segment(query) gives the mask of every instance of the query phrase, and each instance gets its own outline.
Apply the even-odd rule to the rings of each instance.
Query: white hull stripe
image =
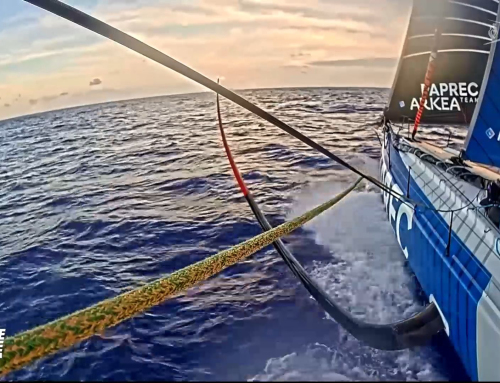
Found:
[[[450,335],[450,331],[448,322],[441,310],[441,309],[433,294],[430,294],[429,299],[429,303],[434,303],[436,306],[439,312],[439,313],[444,325],[446,334],[449,336]]]

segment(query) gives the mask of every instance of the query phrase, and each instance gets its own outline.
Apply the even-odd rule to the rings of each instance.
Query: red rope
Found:
[[[231,151],[227,142],[224,130],[222,124],[219,99],[219,94],[217,94],[217,107],[218,121],[224,147],[229,161],[235,177],[242,192],[244,196],[247,196],[249,192],[242,177],[241,176],[233,158]]]
[[[438,53],[439,44],[439,40],[441,33],[442,28],[440,25],[435,31],[435,39],[433,48],[431,52],[427,69],[425,77],[424,86],[422,97],[420,101],[419,109],[417,113],[413,130],[412,134],[412,138],[414,139],[419,127],[426,102],[427,102],[429,95],[430,88],[432,84],[432,80],[436,65],[435,61],[436,61]]]
[[[432,78],[435,68],[435,62],[436,55],[432,51],[430,60],[428,66],[425,78],[423,95],[421,99],[418,112],[416,116],[414,128],[412,133],[412,137],[414,138],[418,130],[425,105],[427,101],[429,95],[429,91],[432,84]]]

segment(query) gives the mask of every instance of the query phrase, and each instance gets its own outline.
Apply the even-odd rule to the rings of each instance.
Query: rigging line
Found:
[[[374,128],[373,127],[374,133],[375,133],[381,147],[383,147],[382,141],[377,130]]]
[[[58,0],[23,0],[103,36],[120,44],[206,87],[230,100],[298,139],[307,145],[315,149],[331,159],[377,186],[400,200],[406,196],[395,196],[389,188],[375,178],[362,172],[308,137],[304,135],[279,119],[238,95],[167,55],[131,36],[85,13]]]
[[[160,305],[167,300],[175,297],[201,282],[205,281],[233,265],[245,259],[274,242],[278,238],[288,235],[336,205],[352,191],[358,184],[354,184],[333,198],[296,218],[247,240],[239,244],[144,285],[111,298],[106,299],[86,308],[77,311],[53,321],[14,335],[5,339],[3,356],[0,360],[0,376],[19,369],[29,363],[67,348],[93,336],[99,334],[156,306]]]
[[[484,209],[492,207],[496,207],[500,208],[500,204],[489,204],[491,205],[477,206],[473,208],[471,208],[471,210],[475,209],[477,210]]]
[[[382,143],[380,136],[377,130],[376,131],[376,127],[380,125],[380,122],[378,121],[374,121],[376,122],[368,123],[367,123],[358,127],[358,129],[370,128],[370,126],[373,130],[376,136],[381,147],[383,146]]]
[[[251,112],[303,142],[351,171],[372,183],[401,202],[411,207],[418,204],[402,194],[397,193],[375,178],[362,172],[308,137],[299,132],[287,124],[240,96],[167,55],[131,36],[85,13],[58,0],[23,0],[29,3],[72,22],[122,45],[212,90]]]
[[[476,195],[472,200],[467,197],[464,193],[447,175],[450,174],[452,177],[453,175],[442,170],[437,166],[435,166],[436,169],[440,176],[452,186],[447,186],[451,189],[450,190],[453,188],[457,190],[459,194],[463,196],[468,203],[463,207],[459,210],[469,209],[472,204],[477,200],[483,190],[484,189],[479,189],[478,193]]]
[[[372,183],[398,200],[410,206],[420,204],[413,201],[402,194],[397,193],[375,178],[362,172],[308,137],[304,135],[272,115],[242,97],[211,80],[201,74],[161,52],[123,32],[91,16],[58,0],[23,0],[92,31],[116,42],[162,65],[171,69],[225,97],[240,106],[246,109],[286,132],[348,169]],[[428,210],[432,208],[425,206]]]
[[[406,320],[391,324],[381,325],[367,323],[356,318],[333,301],[330,297],[309,275],[297,259],[293,256],[279,238],[272,244],[285,263],[322,308],[339,324],[354,337],[374,348],[382,350],[399,350],[426,344],[433,336],[445,328],[437,308],[434,303],[429,304],[422,312]],[[272,230],[271,226],[250,192],[249,192],[233,158],[223,127],[220,109],[219,95],[217,93],[217,113],[220,132],[226,154],[238,184],[252,211],[264,232]],[[359,178],[358,183],[363,179]]]
[[[423,210],[431,211],[441,213],[453,213],[461,211],[466,209],[470,207],[474,202],[473,200],[459,208],[453,209],[437,209],[429,206],[423,203],[409,199],[413,205],[409,204],[405,201],[401,201],[411,208],[415,208],[419,207]],[[395,143],[391,140],[391,144],[395,150],[404,152],[408,152],[401,148],[395,146]],[[396,135],[390,126],[390,134]],[[410,145],[404,144],[402,144],[408,146]],[[424,161],[419,157],[423,162]]]

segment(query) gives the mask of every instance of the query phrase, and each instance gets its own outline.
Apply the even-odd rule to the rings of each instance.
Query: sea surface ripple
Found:
[[[0,122],[0,328],[6,328],[8,337],[150,282],[260,233],[259,227],[233,179],[217,129],[215,98],[210,92],[107,103],[38,114]],[[86,341],[7,376],[7,380],[262,380],[445,380],[466,378],[446,339],[439,339],[427,347],[397,352],[374,351],[354,339],[323,313],[270,246],[252,257],[178,297]],[[346,308],[361,318],[382,324],[402,319],[422,309],[423,301],[386,218],[378,191],[368,185],[364,191],[355,193],[331,211],[286,238],[285,243],[319,282]],[[224,100],[222,113],[233,154],[251,191],[274,226],[333,196],[356,178],[338,165],[283,132]],[[243,96],[290,124],[354,165],[376,174],[381,149],[374,129],[362,126],[379,118],[389,94],[388,90],[370,89],[311,88],[240,91]],[[449,135],[443,128],[427,130],[426,137],[443,146]],[[452,145],[460,145],[466,131],[453,130]]]

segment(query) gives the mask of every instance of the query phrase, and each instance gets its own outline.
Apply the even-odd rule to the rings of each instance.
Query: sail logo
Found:
[[[492,139],[496,136],[496,134],[494,130],[490,127],[486,132],[487,137],[491,140]]]
[[[474,82],[468,83],[463,82],[459,83],[439,83],[430,85],[429,97],[425,102],[424,106],[426,110],[435,111],[461,111],[461,105],[471,103],[477,103],[479,94],[479,85]],[[421,98],[413,98],[410,108],[412,110],[419,109]],[[425,84],[421,84],[421,92],[423,96]]]
[[[491,140],[496,137],[496,133],[494,129],[490,127],[490,128],[486,130],[486,134],[489,139]],[[498,141],[500,141],[500,133],[499,131],[498,137]]]
[[[485,44],[486,45],[487,45],[495,43],[500,40],[498,39],[499,35],[499,29],[500,23],[498,22],[494,22],[491,26],[489,31],[488,34],[491,40],[492,41]]]
[[[495,22],[490,28],[488,34],[492,41],[497,40],[498,38],[499,29],[498,26],[498,22]]]

